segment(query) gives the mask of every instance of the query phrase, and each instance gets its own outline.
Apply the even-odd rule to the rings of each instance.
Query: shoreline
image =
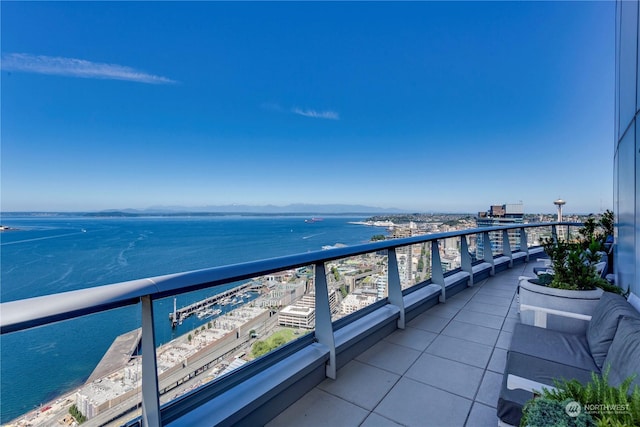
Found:
[[[398,225],[391,221],[349,221],[348,224],[356,225],[360,225],[374,227],[385,227],[387,228],[392,227],[396,227],[394,226]]]
[[[236,307],[211,319],[206,323],[188,331],[157,347],[158,355],[158,364],[164,368],[160,375],[163,382],[170,376],[186,377],[184,373],[196,365],[201,359],[212,358],[203,367],[204,371],[212,370],[206,377],[208,382],[222,375],[231,364],[238,346],[247,346],[245,362],[254,358],[249,356],[251,347],[250,343],[256,339],[250,336],[236,336],[237,331],[251,327],[267,335],[276,331],[279,325],[275,324],[266,329],[268,310],[253,306],[263,295],[246,302],[251,305]],[[109,382],[111,377],[119,376],[127,367],[138,366],[140,362],[139,357],[136,353],[141,337],[141,328],[117,336],[103,357],[83,384],[52,399],[2,425],[2,427],[21,427],[57,424],[65,417],[69,416],[69,408],[77,403],[77,394],[83,392],[94,383]],[[172,400],[203,383],[191,383],[196,378],[190,373],[185,374],[190,380],[170,381],[177,385],[160,387],[160,398]],[[121,416],[126,417],[131,413],[125,411]],[[180,375],[177,371],[185,371]],[[100,413],[95,418],[100,419]]]

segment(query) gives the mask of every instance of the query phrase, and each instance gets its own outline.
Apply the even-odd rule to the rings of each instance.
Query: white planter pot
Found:
[[[604,291],[599,288],[592,290],[566,290],[551,288],[531,283],[528,278],[521,278],[519,285],[520,318],[522,323],[544,327],[555,330],[573,333],[585,333],[589,321],[564,316],[541,311],[526,310],[524,306],[532,306],[553,311],[558,311],[591,316],[600,298]]]

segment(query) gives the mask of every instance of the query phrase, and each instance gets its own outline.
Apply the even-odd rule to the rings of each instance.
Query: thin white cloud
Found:
[[[291,110],[294,114],[302,115],[306,117],[326,119],[335,120],[339,120],[339,113],[332,111],[318,111],[307,109],[301,109],[296,107]]]
[[[13,71],[84,78],[99,79],[121,80],[152,84],[169,84],[178,82],[165,77],[149,74],[130,67],[115,64],[99,63],[80,59],[18,53],[2,54],[1,69],[8,71]]]

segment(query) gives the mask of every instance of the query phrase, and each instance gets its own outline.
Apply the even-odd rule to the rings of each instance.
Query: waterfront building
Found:
[[[282,309],[278,314],[278,325],[285,326],[297,328],[313,329],[315,325],[315,308],[316,300],[315,293],[303,295],[294,305],[289,305]],[[336,291],[332,289],[328,293],[329,302],[329,306],[332,313],[336,312],[338,308],[338,300]]]
[[[92,419],[100,413],[139,394],[141,386],[141,367],[139,361],[135,361],[124,369],[115,372],[107,377],[95,380],[90,383],[86,384],[75,393],[76,406],[88,419]]]
[[[315,325],[315,308],[293,305],[291,306],[287,306],[278,313],[278,323],[282,326],[307,329],[313,329]]]

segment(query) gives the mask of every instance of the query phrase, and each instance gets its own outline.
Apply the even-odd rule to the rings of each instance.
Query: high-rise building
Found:
[[[616,284],[624,289],[640,295],[640,225],[640,139],[640,62],[638,58],[638,47],[640,43],[640,17],[638,13],[640,6],[639,1],[618,1],[616,9],[616,25],[617,29],[616,46],[616,104],[614,162],[614,198],[615,226],[614,267]]]
[[[523,204],[515,204],[493,205],[485,212],[479,212],[476,221],[477,227],[490,227],[504,225],[511,225],[514,223],[523,223],[524,215]],[[503,235],[500,230],[499,232],[490,232],[489,235],[491,243],[491,248],[493,253],[502,253]],[[508,231],[510,245],[512,250],[518,250],[520,247],[520,229]],[[484,241],[480,236],[477,240],[476,251],[476,258],[481,260],[484,256]]]

